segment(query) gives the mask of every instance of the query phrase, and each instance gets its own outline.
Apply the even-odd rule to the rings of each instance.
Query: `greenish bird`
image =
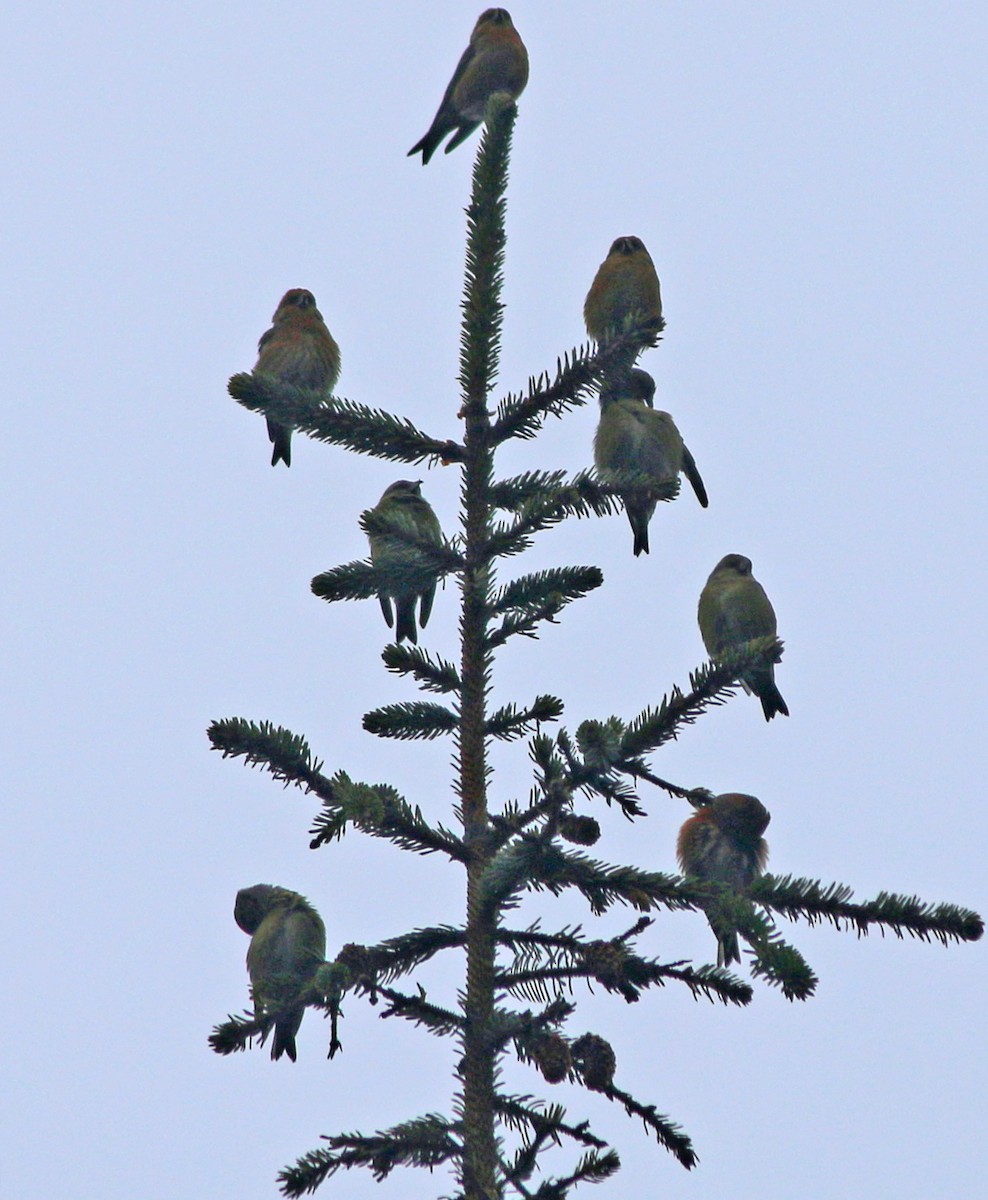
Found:
[[[294,891],[266,884],[259,884],[238,891],[234,912],[236,923],[251,939],[246,958],[255,1013],[276,1012],[271,1058],[278,1061],[285,1053],[294,1062],[296,1058],[296,1037],[306,1006],[298,1002],[300,994],[310,985],[318,968],[325,961],[326,945],[325,927],[319,915],[304,897]]]
[[[606,382],[600,393],[601,414],[594,440],[594,456],[597,472],[603,482],[617,486],[630,476],[640,477],[643,482],[621,494],[633,533],[634,556],[649,552],[648,527],[658,502],[649,492],[649,484],[660,487],[677,479],[681,471],[687,476],[702,507],[708,507],[707,494],[695,462],[670,414],[652,407],[656,383],[647,372],[635,367],[629,372]]]
[[[777,636],[776,614],[761,584],[753,577],[751,560],[741,554],[729,554],[722,558],[710,575],[701,593],[698,608],[698,621],[704,644],[712,659],[716,659],[756,638]],[[745,692],[759,696],[766,721],[770,720],[778,713],[788,716],[789,710],[774,681],[774,665],[769,663],[745,673],[741,679]]]
[[[418,603],[418,624],[425,629],[432,609],[436,590],[436,576],[428,556],[398,537],[381,533],[369,533],[371,561],[375,569],[390,578],[380,584],[378,594],[382,612],[389,628],[395,627],[397,643],[406,640],[417,645],[416,607]],[[442,534],[437,515],[421,493],[421,481],[399,480],[389,486],[370,513],[405,531],[414,539],[442,543]]]

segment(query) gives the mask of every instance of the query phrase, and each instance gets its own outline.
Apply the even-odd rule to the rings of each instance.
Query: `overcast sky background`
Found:
[[[8,489],[3,511],[4,1073],[0,1191],[4,1198],[274,1197],[276,1172],[332,1132],[378,1129],[427,1111],[447,1111],[455,1048],[349,999],[340,1057],[327,1063],[328,1025],[308,1014],[296,1066],[255,1051],[222,1060],[206,1048],[211,1026],[247,1006],[246,939],[231,920],[236,889],[263,880],[305,892],[325,916],[330,950],[461,917],[459,870],[356,835],[316,853],[307,850],[314,801],[208,751],[206,724],[227,715],[270,720],[305,735],[328,769],[397,786],[432,819],[449,821],[449,744],[385,744],[359,729],[365,710],[418,695],[379,663],[387,632],[375,602],[329,606],[310,595],[312,575],[367,553],[356,519],[394,478],[419,476],[448,533],[456,532],[457,470],[397,467],[296,438],[293,468],[272,470],[263,423],[226,396],[227,377],[254,364],[257,340],[287,287],[310,287],[343,353],[339,395],[399,412],[438,437],[458,436],[455,382],[465,206],[476,139],[425,168],[404,155],[427,127],[481,4],[36,2],[5,18],[2,351]],[[498,657],[494,702],[559,693],[571,730],[586,716],[634,716],[705,659],[694,615],[703,580],[725,552],[747,553],[774,603],[787,650],[777,678],[793,716],[765,725],[757,702],[739,695],[653,759],[656,771],[685,785],[754,792],[770,808],[771,869],[850,884],[862,901],[886,889],[988,910],[984,773],[986,354],[985,6],[972,3],[568,3],[516,3],[510,9],[531,54],[531,82],[520,103],[509,194],[502,395],[583,340],[582,299],[613,238],[634,233],[647,243],[662,279],[667,335],[643,360],[696,457],[712,501],[704,513],[687,490],[653,519],[651,557],[634,560],[625,516],[569,523],[508,569],[597,562],[607,582],[534,643],[519,639]],[[702,1160],[690,1175],[606,1100],[510,1066],[509,1085],[561,1102],[614,1143],[626,1166],[604,1195],[920,1198],[971,1194],[984,1178],[985,950],[782,925],[821,976],[817,998],[795,1005],[760,984],[748,1010],[716,1008],[670,985],[635,1004],[583,992],[569,1032],[599,1031],[615,1044],[619,1083],[686,1127]],[[684,804],[643,791],[650,817],[633,827],[606,809],[599,857],[670,871]],[[596,412],[588,406],[502,454],[499,471],[589,465]],[[638,943],[644,954],[711,961],[715,942],[700,915],[662,916]],[[427,1198],[451,1191],[447,1176],[399,1171],[380,1187],[360,1172],[324,1184],[322,1196]],[[518,916],[614,936],[637,915],[617,909],[595,924],[578,900],[539,898]],[[526,796],[529,775],[524,743],[495,750],[494,802]],[[425,645],[455,658],[456,587],[439,593]],[[431,998],[451,1002],[460,961],[426,972]]]

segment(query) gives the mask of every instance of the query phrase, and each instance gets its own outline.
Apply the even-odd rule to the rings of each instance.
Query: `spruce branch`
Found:
[[[659,331],[643,322],[635,325],[630,324],[612,340],[595,348],[583,344],[557,359],[555,376],[550,383],[548,372],[530,379],[527,392],[508,396],[498,405],[497,418],[491,428],[492,443],[497,445],[511,438],[531,439],[538,435],[548,415],[559,416],[571,409],[583,406],[609,373],[632,360],[644,349],[657,343]]]
[[[209,1046],[216,1053],[224,1056],[234,1053],[246,1051],[255,1037],[263,1037],[274,1023],[274,1015],[256,1016],[252,1013],[245,1013],[241,1016],[229,1014],[225,1023],[215,1026],[208,1039]]]
[[[780,660],[783,645],[777,638],[761,638],[748,643],[744,648],[716,663],[707,663],[690,673],[691,690],[685,694],[675,686],[656,708],[646,709],[628,724],[617,717],[581,722],[576,735],[580,756],[575,755],[567,741],[560,741],[560,746],[569,766],[574,786],[603,792],[615,785],[615,771],[646,780],[698,804],[707,796],[706,789],[683,789],[657,777],[649,769],[642,756],[677,738],[682,726],[693,724],[708,707],[722,704],[733,694],[741,676],[755,666]]]
[[[640,774],[639,761],[641,756],[676,738],[683,726],[692,725],[707,708],[720,705],[733,695],[742,675],[757,667],[779,662],[782,655],[783,643],[773,636],[753,640],[714,663],[705,664],[690,673],[690,691],[685,694],[676,686],[657,708],[645,710],[629,724],[621,749],[620,759],[615,766],[632,774]]]
[[[539,695],[527,709],[521,711],[515,704],[508,704],[492,713],[486,724],[487,735],[503,740],[513,740],[523,736],[542,723],[558,720],[564,711],[562,701],[551,695]]]
[[[420,985],[418,995],[408,995],[391,988],[375,984],[373,988],[363,985],[375,998],[379,995],[389,1001],[389,1005],[380,1014],[382,1019],[399,1016],[425,1027],[436,1036],[451,1036],[462,1032],[464,1025],[464,1018],[448,1009],[427,1002],[425,990]]]
[[[228,384],[229,394],[248,410],[270,416],[279,423],[290,426],[314,439],[387,460],[415,464],[425,462],[436,464],[462,461],[463,447],[455,441],[438,439],[421,432],[408,420],[340,398],[328,401],[319,393],[248,373],[239,373],[231,377]]]
[[[636,1116],[640,1118],[647,1129],[651,1130],[658,1143],[671,1152],[686,1169],[692,1169],[699,1161],[689,1138],[679,1126],[657,1112],[654,1105],[645,1105],[636,1100],[628,1093],[612,1085],[602,1091],[608,1098],[622,1104],[629,1116]]]
[[[591,471],[587,470],[574,475],[567,481],[531,498],[514,513],[514,521],[496,523],[484,550],[484,555],[489,560],[516,555],[530,548],[535,534],[550,529],[568,517],[604,516],[620,511],[622,502],[612,491],[599,483]]]
[[[493,508],[513,512],[517,512],[528,504],[565,485],[567,473],[561,469],[551,471],[530,471],[514,477],[494,481],[489,490],[489,502]]]
[[[462,839],[440,825],[434,827],[425,821],[419,808],[411,806],[389,785],[370,785],[353,781],[345,772],[339,770],[321,793],[322,809],[315,819],[311,831],[310,849],[314,849],[342,837],[350,824],[368,834],[389,840],[400,848],[423,854],[441,852],[456,861],[467,862],[469,856]]]
[[[381,581],[378,574],[368,560],[358,560],[332,568],[313,577],[310,587],[314,595],[329,602],[369,599],[378,595]]]
[[[436,955],[448,949],[462,948],[466,939],[465,929],[450,926],[423,927],[408,933],[401,934],[370,947],[360,947],[361,972],[377,984],[389,982],[409,973]],[[348,957],[355,957],[354,951],[358,949],[353,947]]]
[[[512,131],[517,110],[512,102],[500,104],[495,96],[489,105],[488,120],[474,164],[470,205],[467,209],[467,243],[462,311],[459,381],[463,399],[462,416],[486,417],[486,400],[497,372],[503,319],[502,291],[505,250],[505,197]]]
[[[890,929],[900,939],[906,933],[924,940],[936,939],[946,946],[951,941],[978,941],[984,933],[984,922],[980,915],[969,909],[949,904],[929,904],[914,896],[910,897],[882,891],[874,900],[859,904],[851,903],[852,889],[840,884],[823,885],[810,879],[764,875],[753,884],[749,893],[752,900],[791,919],[804,918],[811,925],[827,919],[837,928],[855,929],[859,936],[866,936],[872,926]]]
[[[437,703],[420,701],[399,703],[381,707],[364,715],[362,724],[365,731],[380,737],[401,740],[430,740],[456,731],[459,725],[459,718],[455,712]]]
[[[238,718],[213,721],[206,732],[214,750],[220,751],[223,757],[244,758],[248,766],[265,768],[279,781],[287,786],[292,783],[321,795],[331,793],[331,784],[321,773],[322,763],[313,759],[308,744],[304,738],[266,721],[255,723]]]
[[[581,1182],[596,1183],[602,1182],[616,1173],[620,1168],[620,1159],[616,1151],[610,1150],[603,1154],[589,1152],[581,1158],[575,1170],[569,1175],[544,1181],[535,1192],[529,1193],[532,1200],[565,1200],[574,1185]]]
[[[389,643],[382,653],[382,659],[389,672],[400,675],[410,675],[427,691],[442,694],[458,692],[460,688],[460,677],[455,665],[441,658],[432,656],[420,647]]]
[[[517,611],[526,612],[533,607],[543,603],[550,597],[558,596],[564,604],[580,598],[602,585],[604,576],[598,567],[577,567],[552,568],[514,579],[495,593],[488,613],[493,617]]]
[[[663,905],[674,909],[695,907],[699,904],[676,876],[644,871],[632,867],[604,864],[581,854],[564,851],[550,841],[525,834],[504,848],[490,861],[484,876],[484,902],[493,909],[503,909],[512,905],[516,897],[524,890],[547,890],[558,896],[566,887],[574,887],[583,894],[595,914],[600,915],[615,903],[623,903],[644,911]]]
[[[607,1143],[590,1132],[589,1123],[585,1121],[575,1126],[563,1122],[565,1110],[562,1106],[535,1099],[528,1095],[514,1096],[498,1095],[495,1099],[495,1109],[508,1127],[517,1130],[529,1128],[537,1135],[543,1136],[547,1134],[557,1141],[562,1135],[583,1145],[601,1149],[607,1149]]]
[[[424,1167],[431,1170],[462,1155],[463,1150],[457,1125],[438,1114],[428,1114],[369,1136],[356,1133],[324,1136],[329,1148],[315,1150],[305,1155],[292,1167],[283,1169],[278,1178],[283,1196],[296,1197],[313,1192],[328,1178],[340,1170],[359,1166],[369,1168],[379,1183],[397,1166]]]
[[[630,821],[645,814],[634,788],[611,767],[606,764],[606,758],[592,755],[589,760],[575,749],[567,732],[563,730],[556,735],[556,747],[566,768],[564,777],[568,788],[573,791],[580,790],[589,795],[597,794],[603,798],[607,804],[616,803]],[[591,745],[590,739],[596,739],[602,733],[602,746],[612,736],[614,723],[623,730],[623,724],[612,717],[608,723],[585,722],[578,732],[578,740],[585,735],[584,744]]]
[[[603,584],[603,575],[597,567],[571,567],[553,569],[514,580],[494,596],[490,610],[490,616],[503,615],[502,625],[488,634],[487,645],[492,649],[504,644],[511,637],[517,635],[536,637],[538,626],[543,622],[556,623],[556,618],[565,606]]]

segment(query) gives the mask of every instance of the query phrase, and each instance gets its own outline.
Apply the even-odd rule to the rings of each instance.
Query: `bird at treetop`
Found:
[[[702,507],[709,505],[706,492],[692,455],[686,446],[670,414],[651,407],[655,386],[653,378],[643,370],[637,368],[605,382],[600,392],[601,415],[594,439],[594,461],[601,481],[618,486],[629,476],[640,476],[643,481],[621,495],[634,536],[634,556],[649,552],[648,527],[658,502],[648,490],[650,484],[660,487],[677,479],[680,471],[686,474]]]
[[[423,165],[428,163],[438,146],[449,133],[456,131],[444,149],[447,154],[463,142],[482,122],[489,99],[497,92],[506,92],[516,101],[527,84],[529,71],[527,50],[513,25],[509,12],[502,8],[491,8],[484,11],[476,22],[467,48],[462,55],[429,130],[408,153],[410,157],[421,151]]]
[[[431,612],[436,590],[436,578],[427,556],[410,544],[402,541],[394,534],[368,533],[372,564],[376,570],[396,576],[385,585],[383,581],[378,593],[382,611],[389,628],[396,626],[396,640],[417,643],[416,603],[419,603],[419,625],[425,629]],[[421,481],[399,480],[389,486],[369,514],[386,519],[407,530],[411,537],[440,543],[442,539],[440,524],[433,509],[421,494]]]
[[[292,1061],[296,1060],[295,1036],[301,1023],[306,1005],[297,1002],[300,994],[310,983],[325,958],[326,938],[324,925],[319,915],[306,899],[294,891],[265,884],[259,884],[238,891],[234,912],[235,922],[251,939],[246,958],[255,1013],[277,1012],[271,1056],[276,1061],[286,1054]]]
[[[763,835],[770,821],[770,814],[756,797],[729,792],[718,796],[700,808],[682,825],[677,842],[677,857],[684,875],[723,884],[737,892],[745,892],[763,871],[768,857],[768,847]],[[737,933],[710,919],[710,923],[718,940],[718,967],[741,961]]]
[[[661,324],[662,310],[659,280],[651,257],[643,242],[637,236],[623,236],[613,241],[607,256],[598,269],[587,295],[584,306],[584,319],[589,336],[599,342],[621,330],[622,323],[629,314],[636,313],[641,322],[658,328]]]
[[[762,586],[752,575],[752,563],[747,557],[737,554],[729,554],[722,558],[710,575],[701,593],[698,606],[698,622],[704,644],[712,659],[716,659],[756,638],[776,636],[777,630],[775,612]],[[745,672],[741,679],[745,691],[760,698],[765,719],[770,720],[778,713],[788,716],[789,710],[774,681],[774,665],[769,663]]]
[[[258,359],[253,371],[254,376],[263,376],[277,384],[281,383],[312,391],[328,397],[336,384],[340,369],[340,350],[325,324],[312,293],[306,289],[294,288],[285,293],[273,315],[271,328],[262,335],[258,344]],[[275,466],[280,460],[290,467],[292,428],[267,417],[268,436],[273,445],[271,465]]]

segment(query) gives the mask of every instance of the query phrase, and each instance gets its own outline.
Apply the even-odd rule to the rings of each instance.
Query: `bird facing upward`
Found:
[[[706,881],[720,883],[738,892],[745,892],[763,871],[768,857],[768,848],[763,835],[770,821],[770,814],[756,797],[743,794],[729,793],[716,796],[713,801],[697,810],[682,826],[677,840],[677,857],[683,874]],[[718,967],[741,961],[737,932],[717,925],[712,919],[711,924],[718,939]]]
[[[702,590],[698,606],[698,622],[704,644],[712,659],[716,659],[756,638],[775,636],[777,631],[775,612],[761,584],[753,577],[751,560],[741,554],[727,554],[715,567]],[[741,682],[746,692],[757,695],[761,701],[765,720],[770,720],[778,713],[788,716],[789,710],[774,681],[774,665],[770,663],[744,673]]]
[[[481,124],[490,97],[499,92],[506,92],[516,101],[528,82],[529,66],[527,51],[513,24],[509,12],[502,8],[491,8],[484,11],[476,22],[467,48],[463,53],[428,131],[408,153],[410,157],[421,151],[423,165],[429,161],[438,146],[449,133],[456,131],[444,149],[447,154],[463,142]]]
[[[607,382],[600,392],[601,415],[594,440],[594,458],[598,474],[603,482],[619,486],[623,477],[640,476],[643,482],[621,494],[633,533],[635,556],[649,552],[648,527],[658,501],[647,491],[650,484],[660,487],[677,479],[681,471],[686,474],[701,505],[706,508],[709,500],[692,455],[686,446],[670,414],[651,407],[655,389],[654,379],[644,370],[636,368]]]
[[[286,292],[274,313],[271,327],[261,337],[258,344],[258,358],[253,373],[257,376],[263,376],[277,384],[281,383],[329,396],[337,381],[340,369],[340,350],[324,322],[312,292],[306,289],[294,288]],[[268,437],[273,444],[272,467],[280,460],[290,467],[292,428],[267,417]]]

